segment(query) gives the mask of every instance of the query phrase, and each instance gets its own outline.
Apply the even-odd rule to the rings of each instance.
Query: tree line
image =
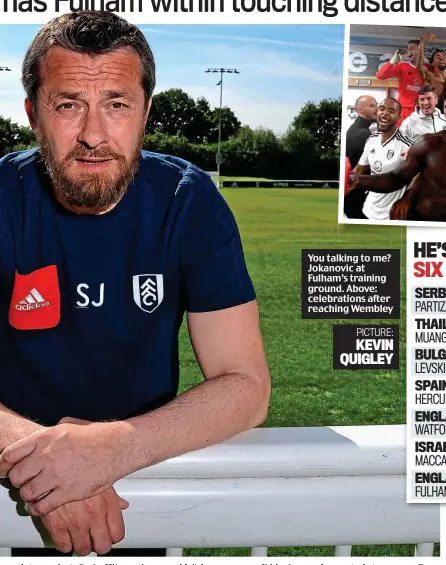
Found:
[[[272,130],[264,128],[253,129],[241,123],[233,111],[227,107],[222,108],[221,149],[222,158],[221,173],[228,176],[264,177],[274,179],[336,179],[338,175],[340,129],[341,125],[341,98],[306,103],[292,121],[287,131],[282,135],[275,134]],[[205,98],[194,99],[180,89],[170,89],[154,96],[144,138],[143,148],[147,150],[180,157],[207,171],[217,170],[216,159],[218,143],[219,108],[212,108]],[[6,154],[36,146],[34,135],[30,128],[21,126],[0,116],[0,157]]]

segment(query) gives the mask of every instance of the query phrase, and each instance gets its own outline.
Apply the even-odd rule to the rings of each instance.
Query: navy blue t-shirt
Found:
[[[65,416],[97,421],[127,418],[161,406],[176,397],[179,377],[178,334],[184,313],[221,310],[251,301],[256,296],[245,264],[239,233],[231,211],[208,175],[191,164],[174,157],[142,152],[139,170],[120,203],[111,212],[95,216],[75,215],[59,205],[53,196],[46,171],[37,149],[9,155],[0,160],[0,402],[13,411],[47,425],[54,425]]]

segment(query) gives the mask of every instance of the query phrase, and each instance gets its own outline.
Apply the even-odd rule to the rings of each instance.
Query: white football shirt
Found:
[[[403,161],[402,154],[408,151],[412,143],[410,139],[403,135],[401,131],[397,128],[393,135],[383,143],[381,133],[372,134],[368,139],[365,145],[363,153],[359,161],[359,165],[366,166],[370,166],[371,175],[376,175],[388,173],[398,168]],[[389,220],[389,215],[392,205],[404,195],[407,186],[397,191],[385,194],[381,193],[369,192],[367,196],[362,210],[364,215],[371,220]]]

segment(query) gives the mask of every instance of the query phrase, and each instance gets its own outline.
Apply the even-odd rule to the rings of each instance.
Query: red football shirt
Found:
[[[380,70],[376,74],[376,78],[380,80],[384,80],[396,77],[398,78],[398,100],[403,108],[410,108],[410,112],[414,111],[419,90],[425,83],[417,68],[408,62],[401,62],[394,65],[389,61],[382,66]],[[431,71],[433,67],[425,63],[425,65]]]

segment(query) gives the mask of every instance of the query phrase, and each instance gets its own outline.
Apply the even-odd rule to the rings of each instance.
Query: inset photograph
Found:
[[[446,174],[442,173],[442,163],[446,156],[446,118],[444,114],[446,67],[446,28],[426,28],[406,26],[351,25],[350,30],[347,81],[344,85],[342,143],[344,149],[345,173],[339,197],[339,223],[363,223],[413,225],[438,223],[442,226],[446,219]]]

